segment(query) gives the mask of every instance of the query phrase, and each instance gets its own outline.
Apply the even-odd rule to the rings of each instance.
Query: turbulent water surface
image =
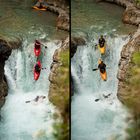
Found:
[[[75,55],[72,60],[72,65],[71,67],[72,71],[72,75],[74,79],[75,87],[76,89],[74,97],[72,99],[72,140],[103,140],[108,139],[117,138],[117,140],[124,140],[125,135],[124,133],[125,125],[126,127],[125,118],[127,113],[116,97],[118,80],[117,79],[118,62],[119,62],[121,48],[125,44],[127,40],[125,36],[111,38],[107,38],[107,50],[106,55],[101,57],[104,61],[107,66],[107,80],[106,82],[101,79],[99,71],[92,71],[93,68],[97,68],[98,64],[98,58],[100,58],[100,54],[98,48],[96,51],[94,46],[90,43],[86,46],[79,46],[77,51]],[[109,98],[105,98],[106,95]]]
[[[2,117],[0,125],[0,139],[7,140],[32,140],[30,139],[40,140],[53,139],[53,122],[54,122],[53,118],[53,114],[55,111],[55,109],[48,100],[47,95],[48,95],[49,85],[48,76],[50,72],[50,66],[52,62],[52,57],[55,50],[58,46],[54,43],[53,42],[49,42],[46,44],[48,47],[47,49],[43,48],[42,53],[40,59],[43,67],[47,68],[46,69],[41,71],[41,73],[40,77],[38,81],[34,81],[33,76],[33,68],[36,61],[33,50],[34,46],[33,44],[29,44],[25,43],[24,42],[23,47],[24,48],[13,51],[11,55],[6,63],[5,68],[5,74],[8,80],[9,89],[9,93],[6,99],[6,102],[1,111],[1,117]],[[33,101],[36,97],[37,96],[46,96],[45,100],[40,98],[38,102]],[[32,101],[28,103],[25,102],[28,101]]]
[[[72,35],[81,35],[85,37],[86,41],[86,46],[78,46],[77,52],[71,60],[71,64],[72,76],[74,80],[74,95],[72,98],[72,112],[71,110],[72,118],[72,140],[124,140],[127,136],[125,129],[127,126],[126,118],[129,114],[119,101],[116,95],[117,94],[118,82],[117,77],[118,65],[120,57],[120,53],[122,49],[123,45],[127,43],[129,38],[127,34],[130,32],[135,30],[135,27],[131,26],[124,25],[121,21],[121,17],[123,9],[115,5],[104,3],[95,3],[95,1],[89,0],[87,1],[83,0],[79,1],[73,0],[72,3]],[[98,67],[98,60],[101,57],[107,66],[107,80],[106,82],[101,79],[99,71],[93,71],[91,70]],[[106,51],[105,55],[101,56],[99,51],[96,45],[101,34],[103,34],[107,42]]]

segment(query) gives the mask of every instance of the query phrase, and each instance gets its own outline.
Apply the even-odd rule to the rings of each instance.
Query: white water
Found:
[[[48,78],[50,71],[50,66],[52,62],[52,57],[56,48],[61,46],[54,44],[56,43],[51,42],[45,43],[48,47],[47,49],[43,48],[42,49],[42,53],[40,59],[42,63],[42,67],[46,67],[48,69],[46,70],[42,70],[38,81],[34,81],[33,74],[33,68],[36,61],[33,50],[34,46],[33,44],[27,44],[27,41],[25,41],[22,48],[17,50],[14,50],[6,63],[5,68],[5,74],[8,80],[9,90],[9,92],[7,98],[6,97],[6,102],[1,111],[1,116],[2,118],[0,124],[0,140],[52,140],[54,139],[52,135],[53,131],[53,126],[52,126],[54,122],[53,117],[52,117],[55,110],[54,106],[48,101],[48,98],[41,100],[37,103],[33,101],[30,103],[25,103],[26,101],[35,99],[37,95],[43,95],[47,97],[49,88],[49,82]]]
[[[127,112],[126,111],[118,100],[116,95],[117,91],[118,82],[117,78],[118,64],[120,57],[120,53],[123,46],[129,40],[124,36],[117,36],[114,38],[110,37],[106,38],[107,42],[107,50],[106,55],[102,57],[102,58],[107,66],[107,76],[108,78],[106,82],[101,80],[99,71],[92,71],[93,68],[97,68],[98,64],[98,60],[100,57],[99,49],[95,50],[94,48],[94,44],[97,43],[97,37],[95,41],[89,41],[86,46],[79,46],[76,53],[72,59],[71,62],[72,75],[74,79],[76,91],[72,100],[72,107],[71,105],[72,110],[71,115],[72,113],[72,140],[124,140],[126,135],[125,132],[126,123],[125,121]],[[110,93],[112,94],[108,98],[104,98],[102,94],[107,95]],[[99,101],[95,102],[95,99],[100,99]]]

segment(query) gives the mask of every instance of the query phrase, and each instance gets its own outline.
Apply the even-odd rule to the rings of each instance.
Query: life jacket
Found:
[[[104,73],[106,70],[106,65],[104,63],[100,63],[98,66],[98,68],[99,68],[101,73]]]
[[[41,43],[39,41],[35,41],[35,47],[36,49],[40,49]]]
[[[104,47],[105,41],[105,39],[104,38],[100,38],[99,40],[99,44],[101,48]]]
[[[40,73],[40,67],[37,63],[35,66],[35,71],[39,73]]]

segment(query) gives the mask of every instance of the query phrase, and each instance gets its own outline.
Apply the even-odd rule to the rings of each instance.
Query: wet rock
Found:
[[[5,102],[5,97],[7,96],[8,92],[8,87],[6,78],[4,74],[4,68],[5,62],[9,57],[12,51],[12,49],[14,49],[18,48],[21,44],[21,43],[20,39],[19,39],[12,41],[6,38],[0,37],[0,108],[2,107]]]
[[[69,101],[65,99],[69,99],[69,86],[65,84],[67,84],[67,82],[63,82],[67,79],[65,78],[69,78],[69,66],[66,66],[64,60],[65,59],[70,59],[64,54],[69,52],[69,37],[66,38],[66,39],[62,41],[62,43],[61,47],[56,50],[53,56],[53,62],[51,66],[51,71],[49,77],[50,85],[49,92],[49,96],[48,94],[49,99],[58,109],[64,121],[64,122],[68,123],[69,119],[69,115],[68,108]],[[63,57],[62,58],[62,53],[65,56]],[[62,85],[61,86],[61,81],[64,84]],[[60,72],[63,71],[63,73]]]
[[[117,77],[119,80],[118,86],[118,90],[117,95],[121,102],[124,103],[124,101],[127,95],[124,95],[126,94],[122,91],[126,88],[127,88],[125,82],[126,81],[128,77],[127,72],[129,70],[130,62],[131,64],[132,54],[139,51],[140,51],[140,26],[137,31],[134,33],[132,37],[126,45],[124,45],[121,53],[121,58],[119,64],[119,68],[118,72]]]
[[[73,57],[77,50],[77,46],[81,45],[85,45],[86,43],[85,39],[82,37],[71,37],[71,59]]]
[[[69,31],[69,18],[68,14],[63,12],[62,14],[61,12],[57,18],[57,24],[56,25],[58,29],[60,29],[64,30]]]
[[[125,23],[134,25],[138,26],[140,23],[140,13],[139,6],[136,6],[136,3],[134,1],[128,0],[101,0],[104,1],[113,3],[117,3],[115,4],[122,6],[126,8],[123,14],[122,21]]]
[[[47,7],[47,11],[48,10],[57,14],[58,14],[58,16],[56,22],[57,22],[56,25],[57,29],[61,29],[64,30],[69,31],[69,26],[70,22],[69,17],[69,2],[66,0],[48,0],[46,1],[44,0],[43,3],[44,6]],[[39,3],[38,1],[36,5],[39,5]]]

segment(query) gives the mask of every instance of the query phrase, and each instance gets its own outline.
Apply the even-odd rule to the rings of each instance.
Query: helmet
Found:
[[[103,35],[99,36],[102,38],[103,38]]]
[[[99,65],[102,61],[102,59],[99,59],[98,62]]]
[[[41,43],[37,40],[35,40],[35,43],[39,44]]]

